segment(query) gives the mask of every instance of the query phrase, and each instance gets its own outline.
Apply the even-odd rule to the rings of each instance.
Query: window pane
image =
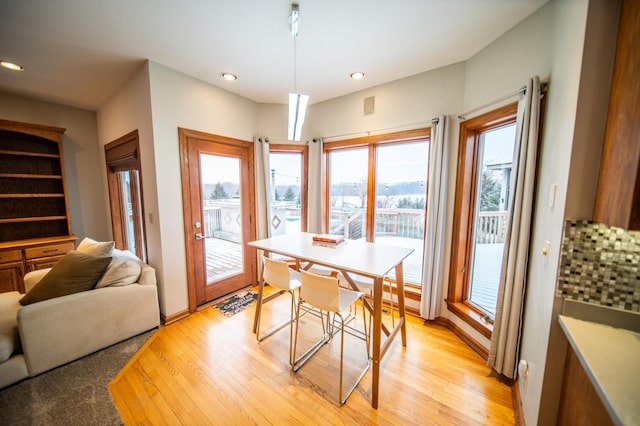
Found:
[[[329,178],[330,204],[330,214],[329,233],[343,235],[349,239],[357,239],[366,238],[366,216],[367,194],[368,162],[368,148],[357,148],[359,149],[332,151],[329,155],[330,174]]]
[[[426,185],[428,173],[428,145],[426,141],[382,146],[377,147],[375,229],[375,241],[390,245],[413,248],[414,252],[404,261],[404,282],[420,285],[422,272],[426,202]],[[393,270],[390,278],[395,279]]]
[[[302,154],[298,152],[276,152],[269,155],[270,170],[271,204],[270,223],[272,236],[288,233],[301,232],[301,205],[302,183]]]
[[[242,220],[240,172],[240,162],[238,158],[201,153],[200,158],[204,225],[203,234],[205,241],[207,283],[212,283],[242,272],[244,268],[244,261],[242,247],[242,238],[243,225]]]
[[[512,124],[501,128],[481,133],[480,162],[482,166],[478,172],[478,186],[476,203],[474,241],[472,251],[472,266],[468,300],[486,313],[492,320],[495,316],[496,302],[500,277],[509,208],[508,203],[515,137],[516,124]]]

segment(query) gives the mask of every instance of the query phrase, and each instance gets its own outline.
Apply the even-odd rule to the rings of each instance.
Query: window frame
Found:
[[[446,302],[448,309],[486,337],[490,339],[493,329],[493,322],[487,319],[484,313],[477,307],[468,301],[469,288],[471,275],[468,262],[471,258],[471,252],[473,247],[474,221],[474,212],[477,199],[477,188],[481,134],[494,129],[515,123],[517,119],[517,103],[511,103],[486,113],[464,121],[460,125],[456,179],[454,210],[448,291]]]
[[[122,178],[118,172],[127,171],[137,171],[137,176],[131,172],[130,179],[132,184],[132,208],[134,219],[134,236],[136,247],[136,254],[143,262],[147,262],[146,229],[143,192],[142,173],[140,154],[138,129],[127,134],[109,143],[104,146],[110,209],[113,235],[116,249],[128,250],[126,233],[127,223],[125,215],[124,196],[121,190]],[[139,201],[139,204],[133,202],[133,200]]]
[[[308,224],[308,166],[309,150],[307,145],[281,144],[273,144],[269,143],[269,154],[274,153],[298,153],[302,155],[301,186],[301,191],[300,196],[301,200],[301,215],[300,226],[302,232],[306,232]]]
[[[366,220],[366,241],[373,242],[375,234],[375,224],[374,220],[375,214],[376,190],[376,166],[377,162],[376,147],[385,145],[402,144],[425,140],[431,145],[431,127],[423,128],[374,135],[323,143],[323,171],[322,194],[322,222],[325,232],[329,229],[330,184],[329,180],[330,168],[329,154],[336,151],[363,148],[368,148],[367,191]],[[417,290],[418,298],[421,286],[410,283],[405,283],[405,290]],[[425,173],[428,180],[428,169]]]

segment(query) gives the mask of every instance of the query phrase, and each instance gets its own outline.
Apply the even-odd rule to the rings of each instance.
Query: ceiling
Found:
[[[0,68],[0,90],[95,111],[128,80],[147,59],[260,103],[287,103],[288,92],[294,92],[294,43],[288,20],[292,1],[286,0],[108,0],[1,0],[0,5],[0,59],[16,62],[26,67],[21,73]],[[547,2],[542,0],[299,0],[300,28],[297,44],[297,87],[299,92],[310,95],[310,104],[315,103],[468,59]],[[220,79],[221,71],[238,75],[238,81],[228,82]],[[355,71],[365,71],[366,77],[358,82],[348,76]]]

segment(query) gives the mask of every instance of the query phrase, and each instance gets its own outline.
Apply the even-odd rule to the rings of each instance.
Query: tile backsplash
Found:
[[[560,297],[632,311],[640,312],[640,231],[630,231],[586,220],[567,220],[565,225],[558,276],[557,290]]]

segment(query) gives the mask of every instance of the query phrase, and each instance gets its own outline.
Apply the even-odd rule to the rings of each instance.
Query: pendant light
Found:
[[[297,93],[297,39],[299,28],[300,19],[299,10],[299,5],[294,3],[292,6],[290,18],[291,32],[294,43],[294,93],[289,94],[288,136],[288,140],[296,141],[300,140],[302,128],[306,113],[306,109],[309,97],[308,95]]]

